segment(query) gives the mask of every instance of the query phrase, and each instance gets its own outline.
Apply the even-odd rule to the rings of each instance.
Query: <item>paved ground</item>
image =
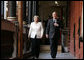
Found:
[[[77,59],[70,54],[70,53],[58,53],[56,57],[56,59]],[[40,52],[39,59],[52,59],[50,53],[46,52],[48,53],[41,53]],[[30,58],[32,57],[28,58],[28,59],[32,59]]]

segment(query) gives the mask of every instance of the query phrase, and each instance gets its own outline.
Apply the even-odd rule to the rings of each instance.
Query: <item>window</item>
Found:
[[[81,27],[82,25],[81,33],[82,39],[83,37],[83,6],[82,8],[82,22]]]

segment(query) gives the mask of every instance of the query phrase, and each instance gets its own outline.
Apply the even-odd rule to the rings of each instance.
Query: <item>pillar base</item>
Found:
[[[7,17],[7,20],[10,21],[16,21],[16,17]]]

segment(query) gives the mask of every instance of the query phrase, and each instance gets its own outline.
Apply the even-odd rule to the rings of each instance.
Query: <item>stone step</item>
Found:
[[[40,51],[43,52],[50,52],[50,45],[41,45],[40,47]],[[58,53],[61,53],[62,50],[61,45],[58,45]]]

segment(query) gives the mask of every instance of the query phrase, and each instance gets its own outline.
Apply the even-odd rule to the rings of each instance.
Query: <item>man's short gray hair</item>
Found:
[[[55,13],[57,14],[57,12],[55,11],[53,12],[52,13],[52,14]]]

